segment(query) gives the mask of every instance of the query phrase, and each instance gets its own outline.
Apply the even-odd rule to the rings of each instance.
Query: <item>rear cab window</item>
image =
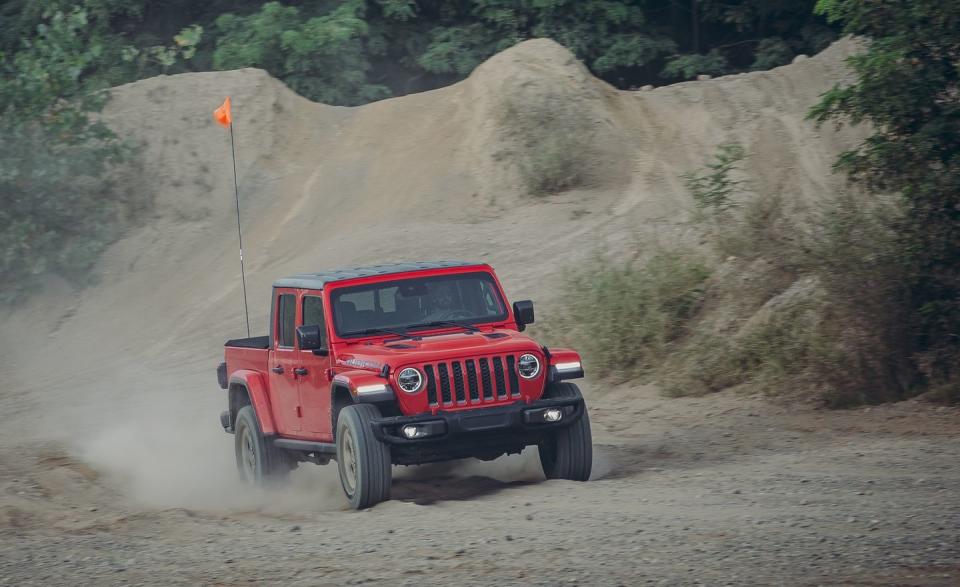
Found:
[[[276,323],[277,345],[280,348],[293,348],[295,341],[296,305],[296,295],[292,293],[281,293],[277,296],[276,317]]]

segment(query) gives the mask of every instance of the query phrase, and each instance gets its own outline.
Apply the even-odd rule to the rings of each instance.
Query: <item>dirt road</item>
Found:
[[[5,447],[0,455],[0,585],[334,585],[357,584],[428,585],[458,584],[611,585],[955,585],[960,583],[960,464],[960,416],[956,411],[914,402],[849,413],[779,407],[759,400],[725,395],[698,399],[666,400],[650,389],[625,387],[602,393],[590,390],[597,462],[594,479],[587,483],[542,481],[534,454],[487,463],[397,468],[394,500],[367,511],[345,511],[332,470],[310,466],[296,472],[292,488],[251,498],[246,507],[155,508],[132,501],[96,471],[48,446]],[[223,459],[232,458],[226,442]]]

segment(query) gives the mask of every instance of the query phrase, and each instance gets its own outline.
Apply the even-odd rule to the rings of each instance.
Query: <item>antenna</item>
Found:
[[[239,196],[233,124],[232,125],[231,103],[229,95],[222,105],[214,111],[214,119],[223,126],[229,128],[234,181],[237,221],[241,274],[247,334],[248,338],[251,337],[244,267],[242,235]]]
[[[235,189],[235,195],[237,218],[238,237],[240,260],[241,275],[247,333],[248,339],[251,335],[245,278],[241,222],[239,196],[234,139],[233,125],[231,120],[229,128],[231,141],[231,149]]]

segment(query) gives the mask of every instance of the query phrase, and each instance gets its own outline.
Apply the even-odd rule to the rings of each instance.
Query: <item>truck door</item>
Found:
[[[271,404],[278,431],[285,435],[298,433],[301,429],[301,410],[298,387],[297,369],[300,361],[296,347],[295,329],[297,304],[295,290],[278,288],[274,292],[274,325],[273,347],[270,354],[269,375]]]
[[[314,439],[324,441],[333,441],[330,408],[330,380],[327,375],[330,364],[330,355],[319,355],[309,350],[299,350],[300,368],[299,387],[300,401],[303,411],[302,427],[304,432]],[[327,349],[327,337],[321,292],[307,290],[302,297],[300,325],[319,325],[323,340],[323,348]]]

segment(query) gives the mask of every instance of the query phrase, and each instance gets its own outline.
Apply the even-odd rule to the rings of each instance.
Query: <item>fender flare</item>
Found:
[[[388,380],[383,377],[380,373],[362,370],[352,370],[338,373],[334,376],[331,386],[331,393],[335,392],[337,388],[344,388],[348,390],[355,403],[370,403],[392,401],[396,398],[394,391]]]
[[[244,388],[247,392],[248,397],[257,417],[263,436],[276,435],[276,429],[270,405],[269,396],[263,375],[253,370],[237,370],[231,376],[229,382],[231,388],[236,385]],[[236,414],[231,412],[231,422],[235,420]]]
[[[584,377],[584,371],[579,353],[574,350],[566,348],[543,348],[547,361],[547,367],[548,383],[556,382]]]

